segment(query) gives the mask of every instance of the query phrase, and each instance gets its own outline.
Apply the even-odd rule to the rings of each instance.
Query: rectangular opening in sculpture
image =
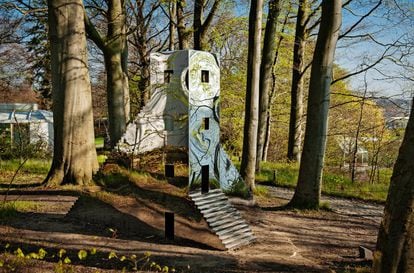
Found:
[[[202,70],[201,73],[201,82],[204,83],[208,83],[209,81],[209,71],[207,70]]]
[[[173,74],[173,70],[165,70],[164,73],[164,83],[170,83],[172,74]]]
[[[204,131],[205,130],[209,130],[209,118],[203,118]]]

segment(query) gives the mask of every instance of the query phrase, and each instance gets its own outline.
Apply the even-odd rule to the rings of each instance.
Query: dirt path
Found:
[[[331,212],[302,212],[287,210],[280,210],[281,206],[286,205],[293,195],[293,190],[284,188],[267,186],[268,193],[271,197],[264,200],[258,198],[259,210],[244,210],[245,215],[250,221],[261,242],[270,249],[277,248],[270,239],[275,237],[287,240],[292,246],[292,257],[302,257],[310,260],[326,269],[342,271],[346,267],[357,265],[365,266],[370,263],[359,257],[358,246],[364,246],[374,250],[378,228],[384,209],[383,205],[374,203],[327,196],[322,196],[322,202],[328,202]]]
[[[349,199],[322,195],[322,202],[326,202],[333,211],[337,214],[345,216],[352,216],[365,218],[373,221],[379,224],[382,218],[383,214],[384,206],[376,203]],[[291,189],[283,188],[279,187],[265,186],[271,196],[281,200],[285,200],[287,202],[292,198],[294,191]]]
[[[368,263],[359,257],[358,246],[374,247],[379,223],[382,213],[383,207],[376,204],[339,198],[327,197],[322,198],[328,202],[332,212],[303,212],[280,209],[281,205],[286,204],[293,193],[291,190],[269,186],[268,191],[272,197],[265,200],[258,199],[258,206],[254,207],[237,206],[250,224],[257,239],[256,243],[238,250],[230,251],[221,251],[188,245],[177,245],[173,242],[159,242],[135,236],[114,238],[103,228],[75,218],[65,216],[75,198],[67,197],[18,195],[19,200],[48,202],[52,213],[32,214],[24,214],[15,221],[0,225],[0,240],[43,246],[59,249],[63,246],[68,249],[79,249],[95,247],[101,251],[142,254],[150,250],[154,259],[160,263],[179,268],[181,272],[327,272],[344,272],[348,268],[365,265]],[[123,202],[119,200],[119,207],[113,203],[113,210],[118,210],[135,217],[132,212],[126,210],[124,206],[133,201]],[[90,213],[99,213],[103,207],[82,206],[91,209]],[[158,227],[158,233],[162,233],[163,227]],[[110,213],[109,208],[105,208],[104,213]],[[10,195],[9,199],[18,198]]]

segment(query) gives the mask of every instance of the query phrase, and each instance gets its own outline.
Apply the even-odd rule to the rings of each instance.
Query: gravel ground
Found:
[[[383,215],[384,207],[383,205],[371,202],[363,201],[359,200],[342,198],[323,195],[322,198],[322,202],[326,202],[329,204],[329,208],[334,212],[341,215],[346,216],[353,216],[365,218],[374,221],[379,224],[381,221]],[[270,196],[280,199],[288,201],[292,198],[294,191],[286,188],[269,186],[265,186],[269,192]]]

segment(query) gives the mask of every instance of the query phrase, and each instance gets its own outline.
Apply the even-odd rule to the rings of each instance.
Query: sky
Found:
[[[350,78],[349,83],[353,90],[362,92],[364,88],[364,78],[367,77],[369,93],[375,93],[379,95],[402,97],[400,96],[411,97],[414,91],[414,0],[383,0],[383,5],[372,14],[360,25],[353,31],[353,35],[371,33],[376,40],[384,44],[394,43],[398,38],[402,41],[410,41],[410,44],[413,48],[403,60],[413,65],[410,71],[405,70],[393,63],[389,58],[383,61],[375,67],[377,70],[372,69],[367,72]],[[340,66],[351,72],[361,69],[364,65],[368,65],[374,62],[383,54],[396,56],[397,58],[401,56],[401,52],[392,47],[386,51],[386,46],[380,46],[371,41],[358,39],[341,39],[338,43],[336,54],[336,63]],[[349,28],[373,7],[380,0],[353,0],[352,4],[343,11],[343,19],[342,32]],[[241,16],[248,16],[249,10],[249,0],[234,0],[236,4],[235,11],[236,15]],[[412,80],[407,80],[397,79],[403,75],[407,76]],[[384,80],[384,77],[392,77],[392,79]],[[264,11],[267,12],[267,5]]]
[[[368,39],[343,39],[338,42],[336,54],[336,62],[349,71],[356,71],[362,68],[364,64],[369,65],[381,58],[382,54],[387,57],[372,69],[367,72],[351,78],[350,83],[353,89],[363,91],[364,87],[364,78],[366,77],[368,84],[368,92],[376,93],[379,95],[401,97],[412,97],[414,90],[414,86],[412,81],[400,79],[403,75],[414,78],[414,70],[405,70],[390,60],[393,58],[399,59],[405,54],[401,60],[407,63],[414,64],[414,55],[409,53],[414,53],[409,47],[414,47],[414,0],[398,0],[398,7],[390,0],[386,0],[384,5],[375,11],[355,30],[353,35],[362,35],[370,33],[374,39],[385,45],[379,45]],[[367,13],[376,1],[367,0],[353,5],[343,11],[343,19],[342,32],[347,29],[363,15]],[[396,47],[390,47],[389,45],[394,43],[399,44],[408,43],[408,48],[404,46]],[[391,78],[386,80],[383,78]]]
[[[369,33],[379,42],[385,44],[391,44],[398,40],[405,41],[410,38],[414,54],[414,0],[383,0],[382,5],[353,30],[352,35],[361,35]],[[398,98],[405,97],[411,97],[414,92],[414,86],[413,82],[394,78],[403,74],[411,73],[411,78],[414,79],[414,69],[408,72],[402,69],[389,60],[385,59],[366,73],[351,77],[348,82],[353,90],[359,92],[363,92],[365,88],[365,78],[367,79],[368,85],[368,93],[373,93],[377,96],[390,96]],[[338,41],[335,58],[335,62],[341,67],[351,72],[357,71],[366,66],[371,64],[379,59],[383,55],[395,55],[397,58],[401,56],[401,51],[391,47],[387,51],[386,46],[381,46],[373,42],[366,39],[354,39],[342,39]],[[353,0],[349,6],[343,9],[341,34],[348,29],[364,15],[368,13],[376,4],[380,0]],[[240,16],[248,16],[248,4],[241,0],[242,5],[236,5],[236,14]],[[405,59],[414,65],[414,55]],[[393,79],[385,80],[384,77],[393,77]],[[264,11],[267,12],[267,6]]]

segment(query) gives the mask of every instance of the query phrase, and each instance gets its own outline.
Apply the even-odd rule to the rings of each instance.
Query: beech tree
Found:
[[[131,79],[137,78],[139,93],[139,109],[142,109],[146,104],[149,99],[150,73],[150,53],[156,51],[162,50],[163,43],[155,40],[165,29],[158,30],[153,24],[154,18],[158,9],[160,8],[161,2],[159,0],[148,2],[144,0],[138,0],[133,2],[128,2],[128,14],[130,18],[128,24],[133,30],[128,40],[129,44],[131,45],[129,53],[132,55],[131,62],[133,65],[129,67],[129,71],[132,76]],[[134,77],[134,75],[139,75],[138,77]]]
[[[330,87],[332,79],[332,75],[334,55],[341,24],[341,0],[322,0],[322,9],[321,22],[320,26],[312,63],[308,102],[306,126],[303,151],[300,165],[298,181],[294,196],[290,202],[290,205],[295,207],[318,208],[321,194],[322,173],[323,169],[327,135],[328,121],[328,114],[330,98]]]
[[[186,5],[186,0],[177,0],[176,4],[177,28],[178,39],[179,49],[188,49],[190,40],[191,30],[185,27],[185,18],[184,9]]]
[[[288,151],[287,158],[293,161],[300,161],[301,152],[302,128],[303,105],[304,91],[304,68],[305,52],[306,42],[308,38],[308,34],[307,23],[308,25],[310,6],[308,0],[299,0],[297,15],[293,55],[292,75],[290,116],[289,127]]]
[[[259,91],[260,69],[261,35],[263,5],[263,0],[252,0],[251,3],[249,18],[249,36],[248,51],[247,74],[246,96],[245,103],[245,115],[244,128],[243,147],[241,165],[240,171],[243,178],[251,190],[255,190],[255,175],[256,153],[258,122]]]
[[[82,0],[48,0],[48,20],[51,55],[52,88],[54,123],[54,153],[51,168],[45,181],[49,185],[55,185],[65,183],[71,183],[81,185],[89,184],[92,180],[92,176],[98,169],[97,155],[95,151],[91,90],[88,65],[84,19],[85,14]]]
[[[204,20],[203,19],[205,11],[206,4],[206,0],[196,0],[194,4],[194,19],[193,23],[194,35],[194,49],[199,50],[206,50],[207,31],[211,24],[218,8],[219,8],[220,4],[223,0],[215,0],[208,14]]]
[[[376,250],[374,254],[373,273],[406,273],[414,271],[414,162],[412,159],[414,155],[414,105],[413,105],[403,141],[400,147],[398,158],[395,164],[385,207],[383,220],[380,226],[377,243]]]
[[[103,13],[106,17],[107,29],[106,37],[102,35],[87,16],[85,16],[85,23],[88,36],[104,54],[104,60],[107,77],[107,95],[109,123],[109,131],[111,146],[115,146],[126,130],[126,124],[129,120],[130,105],[127,63],[128,54],[126,17],[125,4],[125,0],[109,0],[107,10]],[[94,7],[101,11],[103,7]]]
[[[27,31],[27,35],[29,38],[26,46],[33,57],[32,65],[33,75],[33,87],[39,94],[40,107],[43,109],[51,109],[52,104],[51,83],[50,51],[48,38],[47,37],[47,11],[46,7],[47,5],[46,1],[41,0],[32,1],[33,8],[37,8],[39,10],[27,18],[30,27]]]
[[[175,48],[175,38],[176,24],[177,4],[175,1],[171,1],[168,3],[168,7],[169,25],[169,44],[168,49],[170,50],[174,50]]]
[[[257,146],[256,169],[260,171],[260,163],[262,160],[263,153],[267,130],[267,121],[269,114],[269,96],[273,81],[272,73],[274,60],[277,52],[277,48],[278,44],[276,39],[278,18],[280,10],[280,0],[271,0],[268,5],[269,9],[266,26],[264,37],[263,51],[260,69],[259,92],[259,116],[258,127]]]
[[[281,72],[284,70],[283,65],[283,53],[282,53],[284,45],[283,44],[287,35],[286,31],[288,27],[291,14],[291,3],[288,3],[281,9],[284,13],[275,49],[275,53],[271,70],[271,78],[272,76],[271,85],[268,91],[268,100],[267,104],[259,103],[259,114],[258,149],[257,162],[262,161],[267,161],[268,157],[268,153],[272,136],[271,132],[272,128],[272,123],[275,122],[273,113],[274,106],[278,103],[276,97],[280,97],[283,92],[282,88],[284,80],[280,80],[280,78],[285,79],[282,75],[285,73]],[[263,112],[266,106],[266,115],[264,121],[261,116]],[[260,134],[265,131],[263,139]],[[261,169],[259,164],[256,169],[257,170]],[[259,96],[259,100],[261,101],[264,99]],[[287,3],[285,2],[281,1],[281,3]],[[277,72],[275,68],[277,65]],[[263,63],[263,56],[262,61]]]

